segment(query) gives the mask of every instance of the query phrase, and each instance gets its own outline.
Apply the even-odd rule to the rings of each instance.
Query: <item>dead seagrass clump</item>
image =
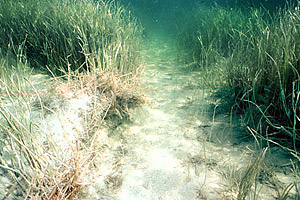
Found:
[[[81,73],[74,75],[70,80],[66,82],[62,82],[55,87],[55,93],[62,95],[66,99],[85,94],[91,96],[93,100],[91,102],[91,113],[95,108],[97,111],[97,115],[101,116],[104,118],[111,114],[117,114],[121,119],[129,114],[129,108],[140,105],[145,102],[143,92],[139,84],[139,79],[137,75],[133,76],[130,74],[120,75],[116,75],[112,72],[110,73]]]

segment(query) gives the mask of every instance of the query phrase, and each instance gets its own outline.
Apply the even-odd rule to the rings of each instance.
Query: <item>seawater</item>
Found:
[[[227,7],[237,7],[246,9],[249,8],[258,8],[262,7],[271,11],[271,12],[275,11],[279,8],[283,8],[287,4],[285,0],[214,0],[151,0],[116,0],[132,12],[134,16],[138,18],[147,32],[153,33],[154,32],[167,33],[171,36],[174,35],[175,27],[178,21],[181,17],[183,13],[187,12],[191,12],[192,8],[200,5],[204,6],[209,7],[216,5]],[[293,0],[289,1],[289,5],[296,5],[297,0]]]

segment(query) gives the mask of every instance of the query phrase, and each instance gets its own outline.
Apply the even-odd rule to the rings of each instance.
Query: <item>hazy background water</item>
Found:
[[[145,33],[151,33],[156,32],[167,34],[171,36],[174,34],[175,27],[178,20],[183,12],[191,12],[191,9],[200,4],[203,6],[209,7],[216,4],[227,7],[235,7],[248,8],[263,7],[271,11],[275,11],[279,8],[283,8],[286,4],[286,0],[214,0],[216,1],[208,0],[118,0],[126,7],[140,20],[142,24],[145,29]],[[290,3],[295,4],[298,0],[291,0]]]

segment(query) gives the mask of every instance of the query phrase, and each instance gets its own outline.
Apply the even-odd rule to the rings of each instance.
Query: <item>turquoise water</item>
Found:
[[[175,28],[183,13],[192,11],[190,10],[199,4],[203,6],[211,7],[216,4],[227,7],[239,7],[243,8],[262,7],[272,11],[276,10],[278,8],[286,6],[286,1],[282,0],[222,0],[215,0],[217,1],[209,0],[119,0],[126,8],[132,11],[133,15],[139,19],[145,29],[145,33],[151,33],[155,32],[166,33],[171,36],[175,34],[176,29]],[[297,2],[296,0],[292,0],[291,2]]]

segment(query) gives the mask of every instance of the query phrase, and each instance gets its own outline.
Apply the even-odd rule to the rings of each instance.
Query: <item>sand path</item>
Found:
[[[224,138],[228,137],[227,132],[233,128],[225,119],[221,122],[213,121],[213,111],[217,104],[208,97],[208,91],[199,90],[197,84],[197,77],[201,75],[196,72],[191,73],[184,66],[179,66],[174,57],[174,53],[170,47],[171,43],[165,43],[160,40],[151,40],[147,49],[143,53],[146,60],[146,71],[144,77],[149,105],[131,111],[132,123],[123,125],[119,128],[126,139],[126,152],[123,162],[122,168],[123,182],[117,196],[121,200],[164,199],[172,200],[195,199],[222,199],[219,194],[223,191],[221,185],[222,181],[219,168],[232,159],[240,160],[243,153],[238,149],[231,148],[230,156],[225,155],[229,153],[224,144],[220,146],[208,141],[214,139],[210,131],[216,127],[218,131],[213,134],[221,133]],[[220,154],[224,156],[220,161]]]

